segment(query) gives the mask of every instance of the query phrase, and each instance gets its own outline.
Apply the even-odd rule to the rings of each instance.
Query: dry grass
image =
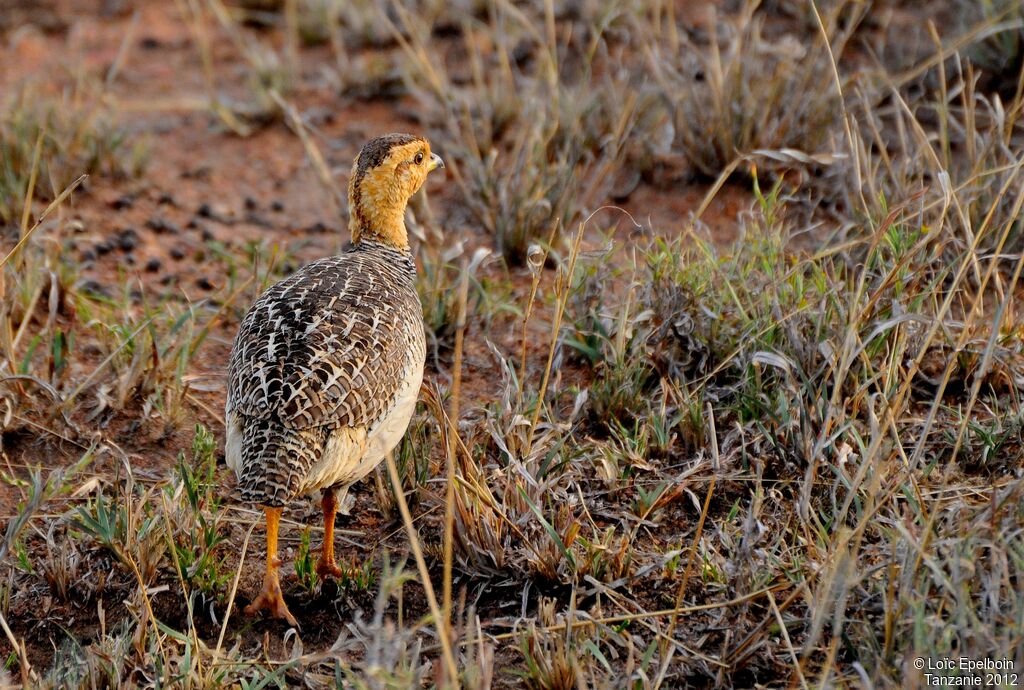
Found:
[[[7,94],[0,105],[0,211],[0,221],[5,225],[20,222],[31,183],[36,199],[51,201],[80,174],[98,173],[109,176],[138,175],[144,166],[146,151],[144,141],[128,145],[124,131],[113,123],[114,114],[103,102],[102,85],[79,75],[66,90],[56,95],[46,93],[44,89],[27,85]]]
[[[0,542],[0,609],[7,673],[31,687],[238,687],[438,688],[905,687],[922,681],[914,658],[1010,658],[1024,671],[1022,353],[1019,307],[1024,189],[1024,90],[995,67],[1020,59],[1019,7],[955,5],[910,67],[870,54],[891,8],[885,3],[735,3],[701,26],[688,25],[673,3],[397,3],[387,12],[365,3],[181,3],[189,36],[219,30],[232,41],[240,74],[281,64],[283,80],[249,82],[258,108],[239,132],[258,137],[252,123],[296,130],[323,183],[334,186],[327,135],[302,123],[308,61],[316,59],[341,95],[390,99],[397,83],[451,169],[454,189],[418,208],[420,293],[432,346],[423,402],[395,458],[359,496],[375,543],[350,543],[347,578],[334,590],[310,572],[313,527],[285,526],[298,557],[288,594],[307,629],[297,632],[241,618],[247,573],[255,568],[254,512],[230,497],[231,477],[217,465],[218,422],[191,393],[189,373],[211,340],[231,330],[254,291],[281,271],[258,251],[210,250],[230,277],[204,304],[163,297],[123,275],[97,293],[67,250],[76,229],[59,193],[81,172],[92,171],[91,186],[108,183],[126,149],[104,120],[75,114],[23,129],[34,111],[18,100],[0,122],[11,173],[0,197],[25,242],[2,266],[0,393],[6,483],[20,503]],[[706,201],[670,226],[624,228],[593,211],[642,189],[666,204],[695,174]],[[165,467],[144,469],[107,429],[142,422],[195,431]],[[733,244],[714,243],[709,209],[725,186],[750,191]],[[42,600],[67,629],[45,664],[30,660]],[[68,459],[24,468],[14,453],[38,435]],[[343,72],[378,58],[395,69],[387,85]],[[223,103],[215,65],[206,54],[208,102]],[[57,201],[36,230],[19,210]],[[230,125],[243,109],[210,107],[210,118]],[[482,232],[462,235],[444,221],[468,223]]]

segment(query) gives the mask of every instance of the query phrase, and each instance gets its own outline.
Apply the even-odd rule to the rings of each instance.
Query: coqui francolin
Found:
[[[416,268],[409,245],[404,219],[408,199],[421,188],[429,173],[444,164],[424,138],[406,134],[391,134],[371,140],[362,148],[353,165],[348,192],[352,245],[342,254],[315,261],[262,293],[241,323],[230,357],[226,409],[226,461],[238,478],[243,499],[263,508],[266,519],[267,560],[263,589],[245,611],[250,614],[263,610],[297,625],[284,601],[278,573],[277,538],[282,510],[293,497],[321,490],[325,538],[315,570],[322,577],[341,575],[334,557],[333,528],[339,502],[350,485],[366,476],[402,439],[416,404],[425,362],[425,343],[422,310],[415,286]]]

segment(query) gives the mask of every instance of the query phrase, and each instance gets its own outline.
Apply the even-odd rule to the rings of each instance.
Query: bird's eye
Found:
[[[424,160],[424,156],[423,152],[418,152],[415,157],[414,161],[416,165],[422,164],[423,160]]]

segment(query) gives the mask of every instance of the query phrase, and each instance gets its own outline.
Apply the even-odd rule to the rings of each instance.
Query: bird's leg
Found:
[[[283,597],[279,579],[278,572],[281,562],[277,555],[277,546],[279,522],[282,511],[280,507],[265,507],[266,525],[267,557],[264,584],[262,590],[256,598],[245,610],[245,614],[252,615],[261,610],[266,609],[272,616],[285,619],[291,626],[298,627],[298,623],[288,609]]]
[[[329,575],[336,578],[342,575],[343,571],[337,566],[334,555],[334,532],[335,518],[338,507],[337,489],[331,487],[323,490],[322,503],[322,508],[324,516],[324,538],[320,556],[315,568],[317,575],[323,580]]]

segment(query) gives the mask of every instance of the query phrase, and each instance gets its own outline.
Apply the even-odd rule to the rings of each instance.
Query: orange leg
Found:
[[[279,524],[282,508],[265,508],[266,524],[267,557],[264,583],[263,588],[257,597],[245,610],[245,614],[252,615],[261,610],[267,610],[272,616],[285,619],[291,626],[298,627],[298,623],[285,604],[279,580],[278,572],[281,562],[277,555],[277,545]]]
[[[321,579],[325,579],[329,575],[336,578],[342,575],[343,571],[337,566],[334,555],[334,527],[338,504],[336,490],[332,488],[323,490],[322,507],[324,518],[324,539],[320,557],[316,565],[316,572]]]

